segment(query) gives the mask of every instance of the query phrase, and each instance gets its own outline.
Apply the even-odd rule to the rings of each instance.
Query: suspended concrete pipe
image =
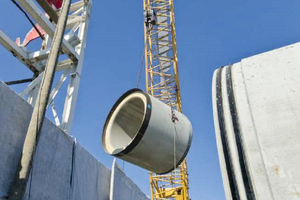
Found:
[[[174,166],[178,167],[187,155],[192,141],[192,127],[188,118],[178,111],[174,110],[175,118],[175,123],[172,122],[172,112],[170,107],[139,89],[133,89],[128,91],[120,97],[111,110],[106,120],[102,136],[102,145],[105,151],[109,154],[141,167],[158,174],[162,174],[170,172],[174,169]]]

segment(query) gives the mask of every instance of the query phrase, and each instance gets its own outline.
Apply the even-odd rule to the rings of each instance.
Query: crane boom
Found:
[[[145,56],[146,88],[147,92],[161,101],[169,105],[172,109],[176,109],[182,113],[180,90],[178,68],[178,62],[176,42],[175,24],[173,0],[143,0],[143,4],[145,19],[144,28]],[[189,200],[188,187],[188,176],[186,159],[173,172],[164,175],[160,175],[150,172],[151,200],[165,199],[184,200]]]

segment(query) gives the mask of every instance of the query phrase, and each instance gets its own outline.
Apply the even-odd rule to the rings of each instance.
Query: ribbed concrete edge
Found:
[[[296,43],[285,47],[244,59],[241,62],[234,64],[230,71],[228,66],[215,71],[213,78],[212,94],[216,137],[220,163],[225,191],[227,199],[261,199],[265,200],[284,199],[300,199],[300,153],[300,138],[299,134],[300,128],[300,50],[300,44]],[[235,195],[238,191],[239,196]]]
[[[223,183],[226,199],[228,200],[232,199],[232,196],[229,183],[229,179],[228,174],[226,168],[226,163],[223,151],[223,146],[220,133],[220,127],[218,117],[218,112],[216,98],[217,100],[217,82],[216,84],[217,74],[218,74],[220,69],[218,69],[214,71],[212,82],[212,101],[214,122],[216,138],[217,147],[219,158],[220,165]]]

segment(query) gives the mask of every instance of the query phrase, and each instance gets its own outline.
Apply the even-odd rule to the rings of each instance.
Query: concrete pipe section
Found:
[[[291,45],[243,59],[239,62],[216,70],[213,76],[212,94],[216,140],[226,199],[239,200],[300,200],[300,104],[300,43]]]
[[[181,113],[174,110],[175,118],[175,124],[172,120],[172,113],[171,108],[162,102],[138,89],[132,89],[122,95],[112,108],[106,120],[102,136],[102,145],[105,151],[109,154],[158,174],[162,174],[167,173],[173,170],[175,166],[178,167],[186,156],[190,147],[192,139],[192,127],[188,118]]]

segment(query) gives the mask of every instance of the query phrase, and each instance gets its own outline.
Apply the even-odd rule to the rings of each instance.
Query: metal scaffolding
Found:
[[[62,45],[60,57],[63,58],[68,57],[65,59],[60,59],[56,67],[56,72],[61,74],[60,78],[54,85],[49,97],[48,104],[51,108],[56,125],[60,127],[66,132],[70,134],[72,127],[75,111],[75,109],[83,64],[84,57],[91,10],[92,0],[83,0],[73,3],[70,8],[66,28]],[[39,50],[32,52],[27,50],[26,46],[33,38],[34,30],[31,30],[27,35],[23,43],[21,45],[19,38],[16,43],[11,39],[0,29],[0,44],[6,48],[10,52],[27,67],[33,72],[33,78],[26,88],[20,93],[20,96],[27,100],[31,105],[35,105],[43,74],[50,50],[50,47],[56,26],[57,18],[60,14],[60,9],[50,5],[46,1],[36,0],[44,10],[41,10],[33,0],[15,0],[36,23],[36,27],[43,35],[43,41]],[[68,79],[68,86],[67,90],[64,94],[65,98],[61,120],[57,113],[55,105],[55,99],[61,87]],[[63,95],[62,90],[59,95]]]

